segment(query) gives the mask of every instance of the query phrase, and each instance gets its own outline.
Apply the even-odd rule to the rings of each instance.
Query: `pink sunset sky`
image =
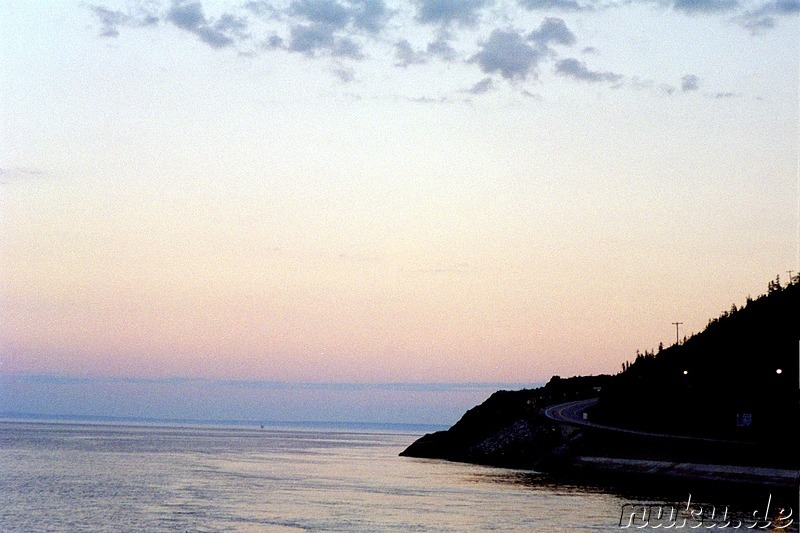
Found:
[[[6,5],[2,8],[0,191],[0,376],[9,383],[35,376],[97,380],[238,380],[275,383],[420,384],[498,383],[539,384],[556,375],[614,373],[637,352],[674,342],[676,320],[682,336],[701,331],[711,317],[766,291],[768,281],[798,269],[798,4],[793,2],[672,0],[618,3],[518,0],[475,0],[466,2],[356,0],[99,2]],[[36,405],[0,404],[0,411],[36,409]]]

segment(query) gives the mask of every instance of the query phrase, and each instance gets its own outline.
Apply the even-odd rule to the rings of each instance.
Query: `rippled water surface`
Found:
[[[459,531],[619,531],[620,508],[633,497],[594,487],[553,483],[538,474],[453,463],[397,457],[399,452],[420,435],[414,434],[338,430],[58,423],[0,422],[0,531]]]

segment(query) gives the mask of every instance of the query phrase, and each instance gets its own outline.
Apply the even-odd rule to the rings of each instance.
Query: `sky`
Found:
[[[800,172],[798,167],[800,0],[262,0],[3,1],[0,13],[0,380],[7,385],[0,412],[192,417],[190,397],[198,417],[222,417],[253,402],[275,419],[313,419],[313,405],[330,404],[329,419],[451,422],[496,384],[531,386],[561,376],[614,373],[637,352],[675,343],[675,337],[700,332],[710,318],[765,292],[769,281],[800,270]],[[296,409],[282,410],[288,389],[297,392]],[[378,397],[399,411],[368,410]],[[427,392],[412,401],[406,386]],[[239,391],[262,391],[245,401]]]

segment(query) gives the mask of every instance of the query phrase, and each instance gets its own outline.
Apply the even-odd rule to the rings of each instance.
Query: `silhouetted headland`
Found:
[[[719,318],[710,320],[705,330],[669,347],[637,354],[633,362],[624,362],[620,374],[563,378],[554,376],[543,388],[496,392],[482,404],[470,409],[452,428],[423,436],[402,452],[403,456],[441,459],[562,474],[592,476],[608,480],[627,477],[656,476],[679,479],[689,478],[798,487],[800,462],[793,439],[800,423],[799,362],[800,358],[800,279],[794,277],[786,287],[777,279],[768,284],[768,293],[723,313]]]

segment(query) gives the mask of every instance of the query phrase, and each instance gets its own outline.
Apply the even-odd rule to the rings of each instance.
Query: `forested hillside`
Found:
[[[793,433],[800,420],[798,381],[800,350],[800,280],[795,276],[788,285],[782,286],[779,279],[769,282],[767,294],[755,299],[748,298],[742,308],[733,307],[718,318],[710,320],[706,329],[676,345],[638,355],[634,361],[623,365],[624,370],[604,390],[594,415],[596,419],[645,429],[757,440],[779,439]]]

